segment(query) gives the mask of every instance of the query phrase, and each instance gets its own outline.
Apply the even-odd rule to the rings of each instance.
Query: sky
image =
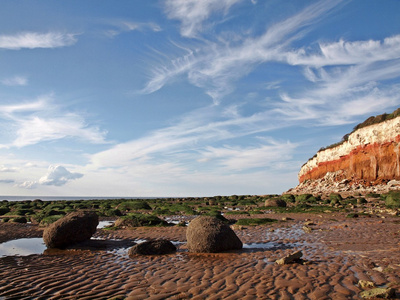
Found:
[[[299,168],[322,147],[337,142],[356,125],[370,116],[391,112],[400,106],[400,1],[396,0],[289,0],[285,1],[273,0],[84,0],[55,1],[45,0],[0,0],[0,195],[136,197],[160,197],[279,194],[297,185]]]

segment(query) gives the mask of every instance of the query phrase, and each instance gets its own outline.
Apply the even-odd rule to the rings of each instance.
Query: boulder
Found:
[[[43,235],[43,239],[45,243],[48,248],[64,248],[71,245],[90,239],[95,232],[99,222],[97,214],[94,212],[90,212],[80,211],[71,213],[51,224],[44,230]]]
[[[201,216],[194,219],[190,222],[186,233],[187,241],[187,245],[189,252],[202,253],[214,253],[242,249],[243,245],[242,243],[233,230],[226,224],[222,221],[214,217],[206,216]]]
[[[287,205],[285,201],[281,199],[277,198],[270,198],[272,199],[267,199],[265,202],[265,207],[286,207]]]
[[[176,252],[176,247],[170,241],[162,239],[158,239],[160,240],[153,240],[134,245],[128,252],[129,256],[140,255],[159,255],[168,254]]]

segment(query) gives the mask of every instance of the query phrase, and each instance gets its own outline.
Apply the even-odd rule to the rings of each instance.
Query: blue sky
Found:
[[[39,0],[11,1],[1,1],[0,18],[0,195],[80,196],[199,196],[281,193],[298,184],[297,174],[302,164],[322,147],[338,141],[358,123],[370,116],[392,111],[400,105],[400,0],[313,1],[297,0],[184,0],[142,1],[138,0],[54,1]]]

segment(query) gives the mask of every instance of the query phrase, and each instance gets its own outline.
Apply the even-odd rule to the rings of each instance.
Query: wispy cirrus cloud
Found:
[[[1,80],[0,81],[3,85],[10,86],[24,86],[28,84],[28,78],[25,76],[12,76],[14,77],[5,78]]]
[[[199,161],[202,162],[211,162],[220,166],[225,170],[230,171],[236,171],[256,168],[269,169],[279,166],[282,162],[291,160],[297,145],[288,141],[283,142],[270,139],[256,146],[250,147],[229,146],[217,147],[208,146],[202,151],[202,156]]]
[[[179,47],[185,51],[183,55],[172,58],[163,65],[157,65],[152,70],[152,76],[143,92],[153,93],[176,79],[185,76],[190,83],[203,89],[213,100],[215,104],[219,104],[221,100],[235,90],[235,83],[254,71],[261,64],[268,68],[267,62],[273,62],[295,67],[302,66],[304,70],[300,73],[293,67],[293,71],[301,75],[312,84],[293,93],[278,81],[272,85],[266,84],[266,89],[277,89],[280,93],[280,98],[274,99],[276,113],[294,121],[309,121],[321,125],[336,125],[355,121],[353,117],[371,113],[397,105],[399,101],[398,86],[387,82],[400,77],[400,35],[389,36],[382,40],[346,41],[342,39],[332,42],[319,42],[316,47],[293,48],[292,44],[305,36],[314,26],[319,21],[333,9],[342,3],[342,1],[320,1],[310,5],[298,13],[267,28],[263,34],[254,37],[240,36],[233,42],[220,39],[207,40],[203,47],[196,44],[193,48],[189,46]],[[196,9],[188,4],[184,9]],[[362,107],[357,110],[350,110],[358,106]],[[205,20],[209,15],[205,13]],[[338,115],[334,119],[331,115]],[[379,110],[377,104],[381,105]]]
[[[44,96],[35,100],[22,103],[4,105],[0,105],[0,117],[4,122],[8,122],[10,128],[15,128],[15,134],[16,138],[9,144],[0,144],[0,148],[19,147],[19,148],[45,141],[57,140],[65,138],[76,138],[86,142],[98,144],[105,143],[105,136],[106,132],[102,131],[97,127],[88,125],[83,117],[76,113],[61,111],[59,107],[55,105],[52,96]]]
[[[373,63],[379,61],[386,61],[400,58],[400,35],[397,35],[385,38],[383,41],[378,40],[356,41],[346,41],[342,39],[337,42],[327,43],[319,43],[318,53],[307,53],[306,49],[301,49],[287,53],[287,60],[289,64],[296,65],[305,65],[311,67],[321,67],[333,65],[364,65]]]
[[[277,112],[289,118],[300,120],[316,120],[317,124],[328,125],[338,125],[355,121],[353,117],[369,114],[396,106],[400,102],[399,89],[400,85],[389,81],[400,78],[400,34],[381,40],[375,40],[346,42],[342,40],[337,42],[320,44],[317,52],[308,53],[304,48],[286,54],[287,62],[292,65],[300,65],[304,67],[303,76],[314,84],[304,92],[298,92],[295,96],[284,93],[280,94],[282,102],[278,104]]]
[[[225,109],[218,106],[212,106],[194,111],[175,121],[175,124],[149,133],[144,137],[116,145],[109,149],[92,155],[89,168],[95,169],[113,167],[124,167],[139,162],[143,164],[177,163],[179,166],[187,160],[194,161],[205,162],[204,158],[211,158],[211,148],[209,148],[210,143],[217,143],[229,140],[230,141],[260,133],[268,132],[281,127],[288,126],[288,122],[281,120],[276,120],[276,122],[269,122],[274,115],[268,111],[259,112],[246,116],[241,115],[239,111],[235,111],[235,113],[225,114]],[[264,153],[272,149],[274,146],[263,148],[266,145],[271,145],[271,141],[261,141],[257,139],[257,148],[262,148]],[[243,159],[241,169],[247,169],[255,166],[249,160],[247,165]],[[286,149],[293,149],[293,147],[289,147],[285,144]]]
[[[166,11],[169,18],[179,20],[181,23],[181,35],[187,37],[194,37],[202,30],[203,22],[209,18],[213,14],[219,12],[226,13],[234,5],[244,0],[204,0],[200,1],[194,0],[166,0],[165,5]]]
[[[46,33],[30,32],[22,32],[12,35],[0,35],[0,49],[18,50],[23,49],[48,48],[57,48],[61,47],[70,46],[77,42],[76,34],[69,33],[51,32]]]
[[[168,82],[179,76],[186,75],[188,80],[194,85],[203,88],[217,105],[222,98],[234,90],[234,83],[251,72],[262,63],[271,62],[281,62],[287,59],[285,55],[292,42],[299,39],[305,34],[302,32],[343,1],[337,0],[335,1],[321,1],[311,5],[294,15],[267,28],[263,34],[253,37],[239,37],[233,44],[228,40],[213,39],[213,41],[207,40],[202,47],[197,44],[194,49],[183,47],[186,53],[182,56],[172,58],[162,66],[158,65],[152,69],[152,76],[143,92],[154,92],[161,88]],[[187,3],[179,14],[184,15],[184,9],[191,9],[196,10],[197,6],[207,5],[203,4],[191,5]],[[228,1],[223,5],[232,6],[234,2]],[[181,1],[171,1],[172,4],[181,4]],[[210,1],[216,5],[216,1]]]
[[[109,21],[110,25],[114,28],[104,31],[105,35],[111,38],[115,37],[125,32],[138,31],[146,31],[151,30],[149,31],[157,32],[162,31],[162,29],[157,23],[151,22],[137,22],[125,20],[119,20],[115,21]]]

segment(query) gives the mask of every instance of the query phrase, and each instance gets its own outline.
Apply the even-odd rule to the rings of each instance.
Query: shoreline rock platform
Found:
[[[309,214],[303,213],[268,215],[282,221],[263,226],[246,226],[233,231],[244,244],[243,250],[220,253],[189,253],[186,244],[186,228],[177,226],[169,227],[140,227],[133,229],[109,230],[97,230],[94,237],[109,240],[148,240],[162,238],[179,243],[176,254],[128,257],[128,248],[100,250],[62,250],[51,255],[7,256],[0,259],[0,297],[7,299],[32,299],[36,298],[61,299],[91,298],[96,299],[206,299],[210,298],[235,299],[362,299],[360,295],[365,290],[358,285],[360,280],[373,282],[376,287],[389,286],[398,298],[400,289],[400,218],[390,215],[353,218],[347,218],[345,213]],[[42,236],[42,230],[33,224],[22,224],[0,223],[0,233],[3,241],[11,239]],[[278,265],[274,261],[300,250],[305,258],[313,264],[298,264]],[[306,233],[302,230],[305,220],[312,220],[315,224],[311,233]]]

